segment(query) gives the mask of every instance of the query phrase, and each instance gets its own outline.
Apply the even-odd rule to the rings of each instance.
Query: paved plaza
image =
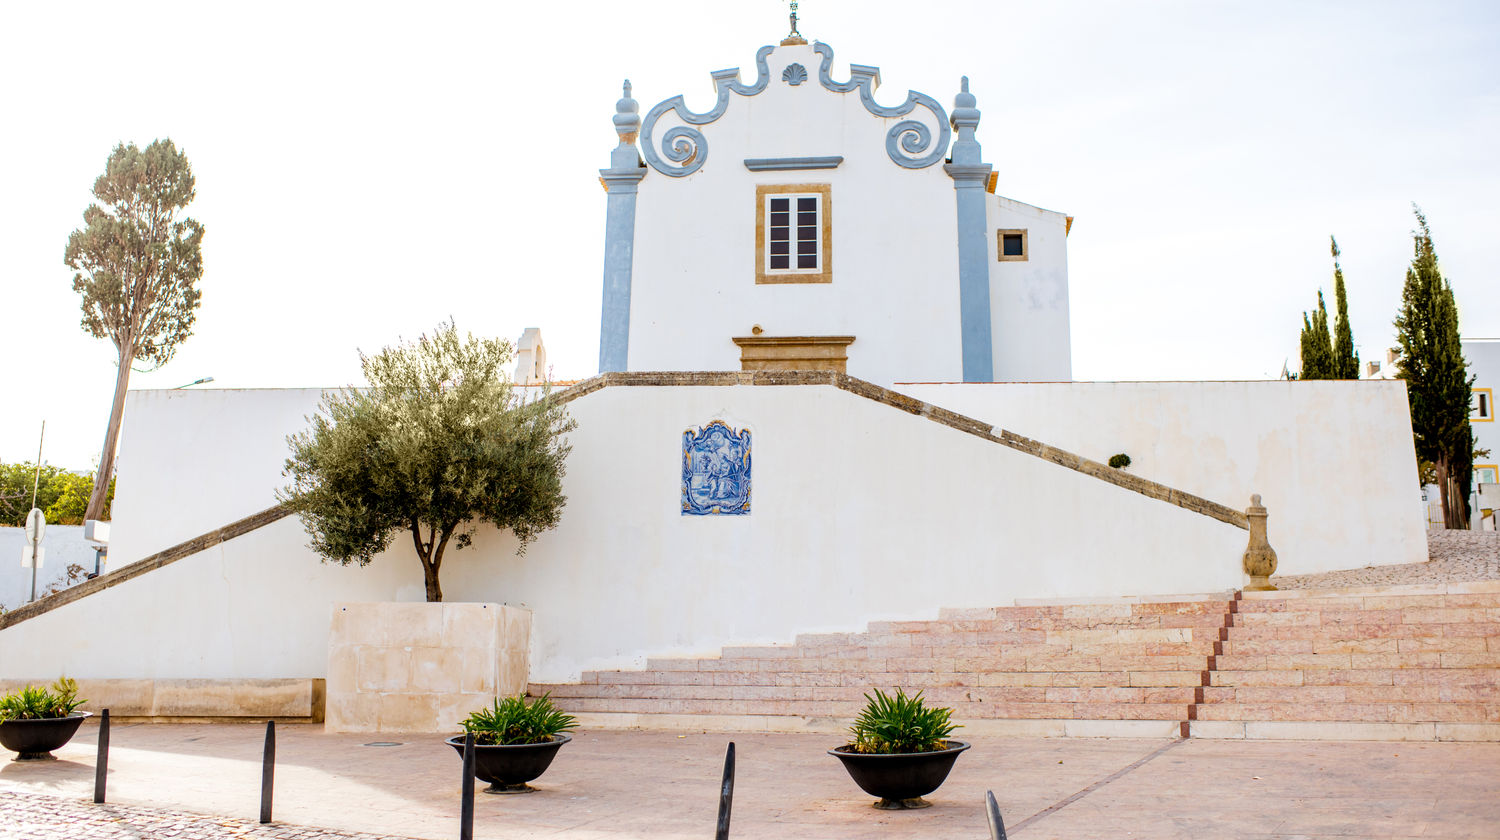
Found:
[[[533,795],[476,797],[476,838],[512,839],[554,837],[587,840],[712,837],[725,744],[738,743],[732,838],[985,838],[984,791],[994,790],[1012,838],[1037,838],[1495,838],[1500,821],[1500,744],[1361,742],[1257,742],[1194,740],[977,738],[926,811],[878,812],[825,751],[836,736],[582,731],[562,752]],[[453,838],[458,832],[459,758],[434,735],[331,735],[312,725],[279,727],[274,824],[257,825],[262,727],[251,725],[117,725],[112,728],[108,805],[92,805],[96,728],[87,728],[50,763],[0,763],[0,838],[48,838],[209,840],[213,838]],[[365,746],[380,740],[400,742],[398,746]]]

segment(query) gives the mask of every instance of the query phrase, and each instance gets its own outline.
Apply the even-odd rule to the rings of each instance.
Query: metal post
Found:
[[[727,749],[722,780],[721,795],[716,833],[716,840],[728,840],[731,815],[734,781],[735,749],[735,742],[730,742]]]
[[[460,840],[473,840],[474,802],[474,782],[475,740],[473,732],[468,732],[465,737],[463,759],[463,774],[461,790],[461,803]]]
[[[275,729],[273,720],[268,720],[266,730],[263,763],[261,800],[259,822],[265,824],[272,822],[273,789],[274,785],[275,743]]]
[[[93,801],[97,804],[104,804],[106,796],[106,783],[108,760],[110,724],[110,711],[106,708],[101,712],[96,761],[96,775]]]
[[[1007,835],[1002,817],[996,800],[992,791],[986,791],[986,810],[990,832],[990,840],[1007,840]]]
[[[38,496],[41,461],[45,431],[45,420],[43,420],[40,433],[33,492],[32,509],[36,509],[36,501]],[[37,565],[37,549],[40,544],[40,538],[32,547],[30,599],[28,603],[36,601]]]

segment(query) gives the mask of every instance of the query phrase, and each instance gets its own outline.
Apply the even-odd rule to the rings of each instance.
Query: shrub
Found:
[[[28,685],[0,697],[0,721],[63,718],[68,716],[86,701],[77,698],[78,687],[75,681],[62,676],[52,686],[50,691],[43,687]]]
[[[944,707],[926,708],[921,691],[909,698],[902,689],[896,688],[894,698],[875,688],[873,697],[866,693],[867,703],[850,729],[854,737],[850,747],[854,752],[887,754],[928,752],[945,749],[947,735],[960,726],[950,723],[951,709]]]
[[[1120,453],[1109,457],[1108,464],[1111,468],[1122,469],[1130,466],[1131,462],[1131,458],[1126,454]]]
[[[542,743],[552,740],[554,736],[575,728],[577,724],[576,718],[555,707],[549,693],[528,704],[523,695],[496,700],[491,708],[477,710],[461,723],[464,731],[475,735],[475,743],[481,745],[512,745]]]

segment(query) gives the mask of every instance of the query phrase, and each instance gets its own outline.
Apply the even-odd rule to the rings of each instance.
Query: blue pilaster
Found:
[[[613,120],[620,141],[611,154],[611,167],[599,171],[608,194],[599,363],[600,373],[627,370],[636,200],[639,183],[647,173],[635,145],[640,123],[638,104],[631,96],[630,82],[625,80],[622,98],[617,103],[617,112]]]
[[[982,113],[976,108],[976,98],[969,92],[967,76],[962,78],[961,91],[956,97],[950,123],[958,135],[952,147],[951,162],[943,167],[953,180],[956,193],[956,209],[963,378],[965,382],[993,382],[992,320],[990,304],[988,230],[985,205],[986,183],[993,166],[981,162],[981,148],[974,136]]]

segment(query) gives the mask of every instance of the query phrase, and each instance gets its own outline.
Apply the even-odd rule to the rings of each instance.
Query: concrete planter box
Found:
[[[522,693],[528,685],[528,659],[531,611],[492,603],[376,603],[335,603],[330,631],[327,687],[326,730],[332,732],[452,732],[472,710],[491,703],[495,697]]]

